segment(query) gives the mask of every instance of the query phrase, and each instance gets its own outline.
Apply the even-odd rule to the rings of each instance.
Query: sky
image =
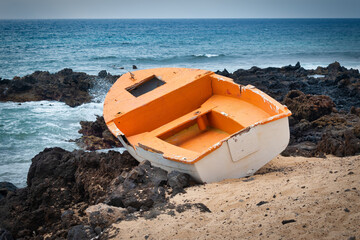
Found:
[[[0,0],[0,19],[46,19],[79,18],[360,18],[360,0]]]

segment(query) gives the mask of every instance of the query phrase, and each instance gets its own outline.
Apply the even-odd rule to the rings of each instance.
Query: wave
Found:
[[[130,60],[135,62],[133,63],[144,63],[142,62],[149,63],[155,62],[168,63],[178,63],[190,61],[207,61],[211,59],[217,59],[227,57],[231,57],[224,54],[192,54],[190,55],[185,55],[166,57],[161,56],[157,57],[141,57],[133,58]]]
[[[96,57],[92,57],[91,56],[90,61],[103,60],[113,59],[117,59],[117,57],[115,56],[94,56]]]
[[[202,57],[208,58],[221,57],[226,55],[223,54],[195,54],[191,56],[203,58]]]

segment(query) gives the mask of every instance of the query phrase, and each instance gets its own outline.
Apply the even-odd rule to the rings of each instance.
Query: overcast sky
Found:
[[[33,18],[37,19],[70,18],[360,18],[360,0],[0,0],[0,19],[26,19]]]

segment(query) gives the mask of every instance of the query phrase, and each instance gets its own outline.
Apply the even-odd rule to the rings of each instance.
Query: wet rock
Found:
[[[132,65],[132,69],[138,69],[136,65]]]
[[[82,225],[78,225],[71,228],[68,233],[67,239],[70,240],[88,240],[93,238],[97,236],[96,235],[94,231],[91,227],[92,226]]]
[[[78,132],[84,136],[74,141],[81,147],[86,150],[93,150],[106,149],[116,147],[122,147],[121,143],[108,129],[102,116],[97,116],[96,121],[80,121],[81,128]]]
[[[108,74],[106,70],[103,70],[98,73],[98,77],[103,78],[107,77]]]
[[[116,221],[124,219],[127,213],[128,213],[126,209],[118,207],[111,206],[102,203],[88,207],[85,211],[89,222],[91,226],[95,227],[98,226],[102,228],[108,226]]]
[[[111,83],[115,83],[116,81],[120,76],[121,75],[112,75],[105,70],[103,70],[99,72],[97,77],[100,78],[104,79],[110,82]]]

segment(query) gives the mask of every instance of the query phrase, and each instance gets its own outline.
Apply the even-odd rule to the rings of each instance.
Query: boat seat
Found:
[[[242,100],[238,99],[239,103],[234,105],[234,98],[220,95],[214,95],[198,108],[178,118],[151,131],[135,135],[128,137],[129,142],[134,146],[141,147],[149,151],[160,152],[165,156],[177,158],[180,157],[184,160],[191,161],[201,156],[203,152],[207,152],[209,146],[229,137],[233,134],[254,123],[269,116],[269,114]],[[212,124],[205,130],[206,126],[201,129],[201,116],[206,116],[213,119]],[[190,129],[197,123],[196,129]]]
[[[185,124],[194,120],[200,115],[206,114],[217,106],[206,105],[208,106],[203,106],[168,123],[150,132],[146,132],[132,136],[128,137],[128,141],[134,146],[138,145],[148,150],[156,152],[160,151],[168,156],[170,155],[177,156],[181,153],[182,160],[192,160],[200,156],[200,153],[179,147],[165,141],[158,137],[163,134],[172,130],[181,125]]]

